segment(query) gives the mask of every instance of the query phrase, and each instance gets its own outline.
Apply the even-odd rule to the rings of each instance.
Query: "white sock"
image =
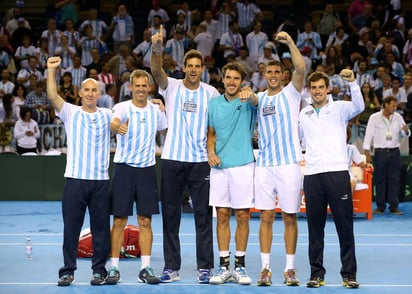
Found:
[[[112,258],[110,259],[111,261],[111,266],[114,267],[118,268],[119,266],[119,258]]]
[[[235,256],[236,256],[240,257],[245,256],[246,251],[237,251],[236,249]]]
[[[230,251],[219,251],[219,257],[225,257],[230,256]]]
[[[286,272],[290,269],[295,269],[294,263],[295,261],[295,254],[286,254],[286,265],[285,272]]]
[[[151,257],[150,255],[146,256],[143,256],[142,254],[141,259],[141,269],[143,269],[148,266],[150,266]]]
[[[267,267],[267,265],[270,270],[270,253],[262,253],[261,251],[260,255],[261,257],[262,269]]]

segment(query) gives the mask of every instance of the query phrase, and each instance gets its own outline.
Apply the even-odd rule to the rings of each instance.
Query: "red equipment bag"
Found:
[[[124,236],[123,245],[120,254],[120,258],[133,258],[140,257],[141,254],[139,244],[139,240],[140,230],[138,226],[132,225],[130,224],[125,227],[124,232]],[[77,256],[83,258],[91,258],[93,255],[92,239],[92,235],[89,228],[82,230],[80,236],[78,246],[78,252]]]

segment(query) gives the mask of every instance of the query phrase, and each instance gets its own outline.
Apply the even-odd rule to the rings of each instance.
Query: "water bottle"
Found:
[[[31,237],[29,236],[27,236],[26,240],[25,255],[27,260],[31,260],[32,258],[32,244]]]

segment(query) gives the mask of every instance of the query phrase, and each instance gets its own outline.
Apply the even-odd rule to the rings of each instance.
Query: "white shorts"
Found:
[[[287,165],[264,167],[256,167],[255,172],[255,208],[261,210],[271,210],[278,206],[286,213],[298,213],[300,209],[302,194],[302,179],[301,170],[299,164],[289,164]]]
[[[254,207],[254,191],[253,193],[254,183],[253,185],[255,163],[253,162],[246,165],[232,168],[218,169],[212,168],[210,174],[210,194],[209,205],[217,207],[227,207],[235,209],[251,208]]]

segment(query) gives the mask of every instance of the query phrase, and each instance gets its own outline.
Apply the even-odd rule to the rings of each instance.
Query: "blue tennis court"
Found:
[[[149,285],[138,283],[137,276],[140,266],[140,259],[121,259],[120,264],[122,283],[112,286],[90,286],[89,281],[91,277],[91,261],[87,259],[78,259],[78,269],[75,274],[75,284],[69,287],[56,287],[57,272],[63,261],[61,249],[63,227],[61,213],[61,201],[1,201],[0,206],[0,267],[2,271],[0,278],[0,293],[159,293],[266,293],[270,292],[281,293],[343,293],[349,291],[360,293],[412,293],[412,202],[400,203],[400,208],[405,214],[401,216],[385,215],[374,215],[372,220],[367,220],[364,215],[356,215],[355,222],[356,245],[358,264],[358,280],[361,284],[361,288],[353,290],[342,287],[340,275],[339,246],[332,218],[328,220],[326,227],[325,250],[326,286],[316,289],[309,289],[304,285],[309,277],[309,266],[307,254],[308,237],[305,216],[299,218],[299,236],[296,257],[297,274],[301,282],[300,287],[287,287],[283,285],[283,269],[285,262],[283,239],[283,226],[281,218],[276,218],[274,226],[274,240],[272,248],[271,262],[273,277],[271,287],[257,287],[256,282],[260,269],[260,259],[258,235],[259,217],[251,218],[249,243],[246,256],[246,266],[254,284],[247,286],[242,286],[235,284],[213,285],[199,285],[196,280],[194,224],[192,214],[183,214],[181,228],[182,264],[181,281],[169,284]],[[152,259],[152,266],[159,275],[163,267],[163,259],[161,225],[161,218],[159,214],[153,218],[154,239]],[[25,260],[25,240],[27,235],[31,236],[33,244],[33,260]],[[216,237],[214,243],[216,266],[218,261]],[[88,214],[86,216],[84,228],[89,226]],[[136,224],[136,218],[129,218],[129,223]],[[236,224],[232,221],[232,234]],[[230,250],[235,251],[233,242]]]

